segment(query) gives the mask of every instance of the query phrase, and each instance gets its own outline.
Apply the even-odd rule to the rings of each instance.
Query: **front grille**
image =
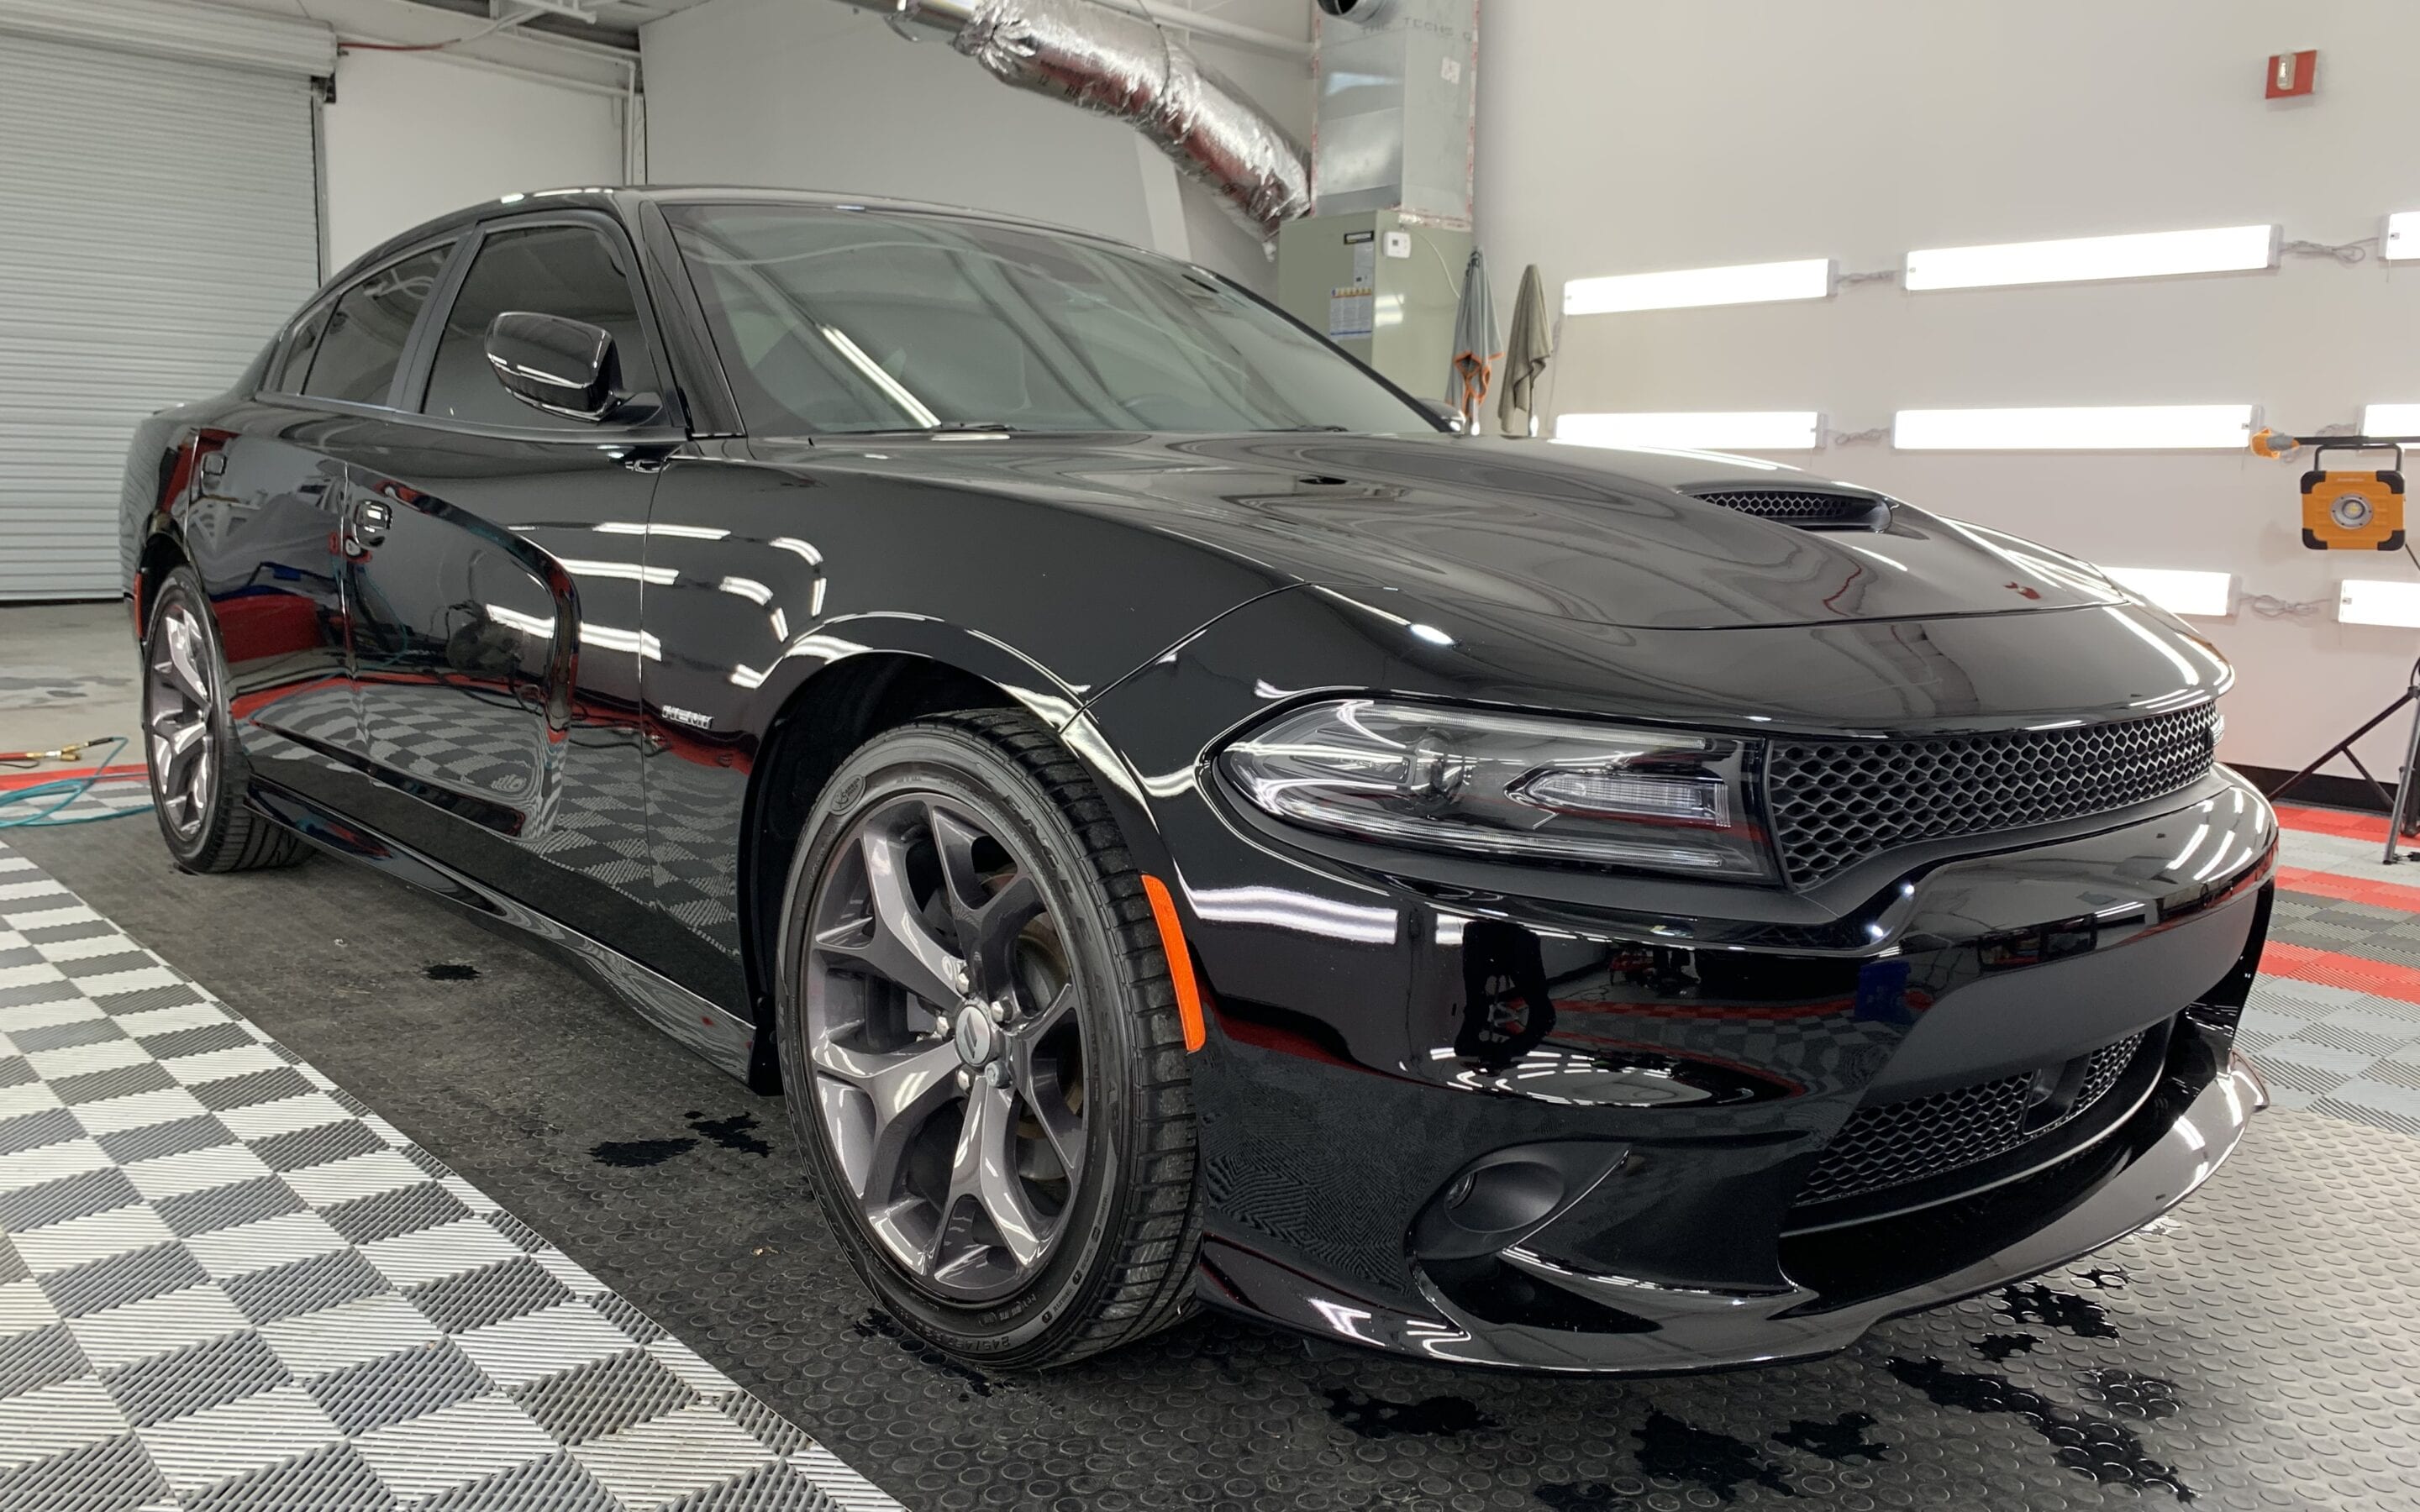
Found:
[[[2146,1038],[2140,1033],[2098,1050],[2087,1058],[2071,1102],[2056,1116],[2027,1126],[2036,1105],[2037,1072],[2024,1072],[1926,1096],[1858,1109],[1826,1148],[1795,1201],[1801,1205],[1830,1201],[1906,1184],[1998,1157],[2043,1136],[2088,1111],[2111,1091]]]
[[[2123,722],[1988,734],[1863,740],[1776,739],[1768,761],[1767,792],[1772,825],[1788,876],[1794,885],[1808,886],[1883,851],[1925,841],[2003,831],[2113,810],[2184,788],[2212,767],[2214,710],[2206,706]]]
[[[1761,517],[1801,526],[1872,524],[1885,506],[1870,497],[1807,491],[1757,489],[1701,491],[1693,496],[1706,502]]]

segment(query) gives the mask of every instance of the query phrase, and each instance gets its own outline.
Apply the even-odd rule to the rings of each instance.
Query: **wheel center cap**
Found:
[[[994,1058],[998,1052],[1001,1034],[990,1017],[986,1005],[970,999],[965,1004],[957,1017],[954,1031],[954,1039],[963,1064],[970,1069],[979,1069]]]

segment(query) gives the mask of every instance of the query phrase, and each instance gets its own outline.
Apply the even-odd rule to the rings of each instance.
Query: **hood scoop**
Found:
[[[1808,530],[1883,530],[1889,522],[1889,501],[1874,496],[1782,487],[1729,487],[1689,490],[1693,498],[1741,513]]]

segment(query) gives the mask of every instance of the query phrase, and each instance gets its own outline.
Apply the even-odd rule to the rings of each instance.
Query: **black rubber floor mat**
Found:
[[[2231,1165],[2173,1218],[2056,1275],[1885,1326],[1847,1355],[1796,1367],[1628,1382],[1492,1376],[1382,1359],[1227,1319],[1205,1319],[1140,1347],[1048,1377],[985,1377],[921,1348],[870,1305],[799,1186],[781,1110],[661,1039],[574,976],[382,880],[322,858],[292,872],[210,879],[175,873],[147,823],[132,821],[11,838],[96,907],[270,1031],[910,1506],[1345,1508],[1885,1507],[2412,1507],[2420,1453],[2420,1141],[2307,1113],[2264,1115]]]

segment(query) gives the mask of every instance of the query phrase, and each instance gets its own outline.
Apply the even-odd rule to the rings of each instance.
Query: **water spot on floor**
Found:
[[[725,1149],[768,1158],[773,1152],[771,1145],[752,1132],[758,1126],[754,1115],[743,1113],[721,1119],[709,1119],[693,1111],[687,1115],[690,1128],[719,1147]]]
[[[2149,1456],[2137,1435],[2121,1424],[2065,1406],[1998,1376],[1954,1371],[1935,1358],[1918,1362],[1893,1357],[1886,1366],[1900,1381],[1923,1393],[1933,1404],[1980,1413],[2003,1413],[2016,1416],[2051,1446],[2056,1463],[2104,1485],[2124,1485],[2139,1489],[2164,1486],[2183,1503],[2195,1497],[2173,1468]]]
[[[2019,1332],[1988,1335],[1970,1342],[1969,1346],[1978,1356],[1992,1363],[2003,1363],[2017,1354],[2033,1352],[2040,1344],[2040,1336],[2027,1333]]]
[[[2137,1416],[2153,1422],[2174,1416],[2182,1410],[2181,1393],[2178,1383],[2165,1378],[2113,1367],[2087,1371],[2082,1379],[2114,1412],[2121,1416]]]
[[[2039,1323],[2083,1338],[2119,1338],[2119,1334],[2105,1309],[2097,1302],[2036,1283],[2004,1288],[1999,1294],[2001,1309],[2014,1323]]]
[[[1726,1504],[1736,1500],[1741,1483],[1751,1482],[1790,1497],[1797,1494],[1784,1478],[1782,1467],[1765,1458],[1758,1444],[1697,1427],[1657,1410],[1633,1434],[1639,1445],[1637,1456],[1639,1471],[1650,1477],[1684,1481],[1708,1489]]]
[[[475,966],[466,963],[437,963],[427,965],[423,971],[426,978],[432,980],[448,981],[477,980],[481,974]]]
[[[1413,1403],[1363,1396],[1344,1388],[1326,1388],[1329,1416],[1363,1439],[1382,1439],[1399,1436],[1448,1436],[1495,1428],[1498,1425],[1466,1397],[1436,1395]]]
[[[861,1337],[888,1339],[921,1363],[961,1380],[974,1396],[990,1396],[995,1383],[984,1374],[913,1335],[887,1314],[870,1309],[852,1323],[852,1331]]]
[[[1793,1420],[1787,1430],[1772,1435],[1774,1442],[1841,1464],[1856,1459],[1877,1464],[1895,1455],[1893,1445],[1866,1438],[1867,1431],[1877,1426],[1877,1419],[1863,1412],[1850,1412],[1831,1421]]]
[[[591,1158],[598,1164],[616,1168],[643,1168],[658,1165],[695,1148],[698,1142],[691,1137],[668,1138],[600,1142],[590,1149]]]

